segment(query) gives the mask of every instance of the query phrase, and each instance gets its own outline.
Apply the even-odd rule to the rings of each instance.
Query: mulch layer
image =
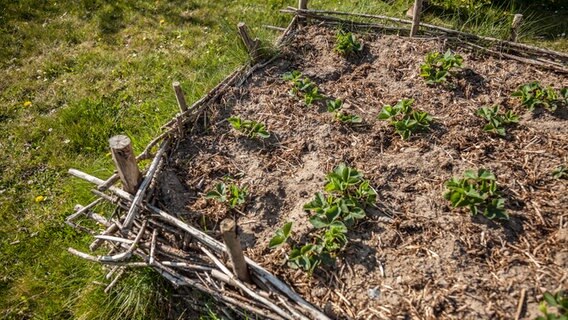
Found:
[[[521,313],[522,318],[535,318],[543,292],[568,288],[568,180],[553,179],[551,172],[568,161],[568,111],[565,106],[554,113],[538,110],[530,113],[510,94],[522,84],[536,80],[557,89],[568,86],[568,77],[510,60],[497,58],[453,47],[464,59],[464,67],[445,85],[429,87],[419,75],[419,67],[427,53],[435,50],[444,52],[451,44],[441,39],[411,39],[394,35],[357,34],[364,44],[363,53],[347,59],[334,52],[336,30],[322,26],[304,27],[282,51],[279,59],[253,74],[241,87],[229,88],[188,131],[178,145],[163,175],[163,204],[184,219],[218,236],[218,222],[227,217],[236,217],[246,254],[288,283],[308,300],[335,318],[370,319],[513,319],[523,294],[525,299]],[[294,241],[309,239],[313,230],[302,206],[324,187],[326,174],[340,163],[345,163],[360,170],[378,192],[377,207],[367,211],[367,217],[348,232],[349,243],[340,254],[335,265],[321,267],[310,277],[305,272],[288,268],[285,260],[290,245],[272,251],[267,246],[275,230],[288,221],[294,221]],[[486,168],[496,174],[510,220],[503,222],[490,221],[481,216],[472,217],[467,210],[453,209],[444,197],[445,182],[453,176],[461,176],[466,169]],[[282,74],[297,69],[315,82],[327,97],[343,99],[346,110],[363,118],[361,125],[346,125],[336,122],[321,101],[309,106],[289,94],[290,84],[282,79]],[[394,104],[402,98],[415,98],[414,108],[426,111],[434,117],[434,124],[429,131],[402,140],[387,122],[376,119],[383,105]],[[484,121],[474,114],[480,106],[497,104],[520,115],[520,124],[508,129],[506,138],[499,138],[483,131]],[[204,197],[204,193],[228,177],[248,189],[247,205],[237,212]],[[265,140],[250,139],[233,130],[226,119],[233,115],[265,123],[272,136]]]

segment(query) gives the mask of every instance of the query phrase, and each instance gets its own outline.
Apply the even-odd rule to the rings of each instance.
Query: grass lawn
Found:
[[[168,296],[168,290],[159,277],[149,271],[140,271],[124,280],[109,296],[103,293],[104,287],[92,281],[103,281],[104,273],[100,266],[81,260],[65,252],[70,245],[85,250],[92,239],[66,226],[63,222],[76,203],[87,204],[92,198],[88,185],[66,176],[67,169],[73,167],[101,177],[108,177],[114,169],[107,148],[109,136],[124,132],[132,138],[137,153],[159,132],[159,127],[176,113],[177,107],[171,86],[172,81],[180,80],[189,103],[196,100],[232,71],[248,60],[235,29],[238,21],[244,21],[258,37],[269,43],[278,35],[261,26],[265,24],[285,26],[291,17],[277,13],[279,9],[298,4],[293,0],[245,0],[223,1],[191,0],[80,0],[76,1],[0,0],[0,180],[0,319],[49,319],[70,318],[93,319],[162,318],[165,311],[158,307]],[[493,36],[506,37],[513,13],[525,12],[526,22],[520,40],[558,50],[568,51],[568,6],[562,8],[559,1],[550,0],[551,7],[528,7],[517,4],[509,11],[491,4],[474,10],[439,6],[428,10],[424,16],[426,21]],[[412,1],[406,0],[385,1],[371,0],[349,1],[318,0],[309,2],[312,8],[332,9],[403,16]],[[455,0],[436,1],[450,4]]]

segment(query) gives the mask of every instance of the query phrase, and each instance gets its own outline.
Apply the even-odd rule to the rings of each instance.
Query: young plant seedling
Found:
[[[362,52],[363,46],[356,38],[352,32],[346,32],[342,30],[336,34],[336,40],[335,51],[345,57],[350,55],[356,52]]]
[[[555,179],[568,179],[568,168],[565,167],[567,166],[561,165],[559,166],[553,170],[552,175]]]
[[[489,219],[509,219],[504,206],[505,199],[500,196],[497,190],[496,178],[494,174],[487,170],[483,169],[476,170],[467,170],[462,178],[458,178],[454,177],[445,183],[448,190],[444,195],[445,199],[449,200],[454,208],[461,207],[468,207],[472,215],[482,214]]]
[[[275,234],[271,239],[269,243],[269,248],[272,249],[279,247],[285,243],[288,239],[290,237],[293,223],[291,222],[287,222],[283,227],[277,230]]]
[[[483,118],[489,122],[483,127],[484,131],[492,133],[504,137],[506,134],[505,126],[515,123],[519,122],[519,117],[510,110],[504,113],[500,113],[500,105],[495,105],[493,106],[485,106],[480,108],[476,111],[476,115]]]
[[[213,189],[207,192],[205,198],[208,199],[213,199],[228,206],[231,210],[245,203],[246,200],[247,190],[246,188],[241,188],[234,184],[230,184],[228,187],[225,183],[221,182],[216,185]]]
[[[227,119],[233,128],[238,131],[241,132],[250,138],[260,138],[265,139],[270,137],[270,133],[266,129],[265,125],[259,122],[252,120],[244,120],[239,117],[231,117]]]
[[[329,263],[330,258],[328,253],[323,249],[325,249],[322,245],[312,244],[307,244],[299,248],[293,248],[289,254],[288,261],[288,266],[291,268],[296,269],[300,268],[307,272],[311,275],[318,266],[323,263]]]
[[[443,54],[440,52],[431,52],[426,55],[424,62],[420,67],[420,76],[424,78],[429,85],[438,84],[447,81],[447,77],[452,73],[453,69],[462,67],[463,59],[460,55],[454,54],[449,50]]]
[[[341,111],[342,106],[343,102],[339,99],[335,99],[337,100],[328,100],[327,103],[327,108],[328,112],[330,112],[334,114],[334,118],[338,121],[342,123],[349,123],[353,124],[362,122],[362,118],[356,115],[354,115]]]
[[[321,100],[325,97],[319,92],[317,85],[308,78],[303,76],[299,71],[295,70],[283,75],[283,80],[289,81],[292,85],[292,88],[289,93],[293,96],[301,96],[307,106],[312,105],[316,101]]]
[[[403,140],[410,138],[408,137],[417,132],[423,131],[428,129],[432,121],[432,117],[426,112],[413,110],[412,105],[415,99],[401,99],[395,106],[387,105],[384,106],[378,116],[379,120],[389,121],[391,125],[395,128],[395,132],[399,134]]]
[[[523,85],[519,87],[516,91],[512,93],[512,96],[520,99],[523,106],[527,107],[529,111],[534,111],[538,107],[542,107],[551,112],[554,112],[557,108],[558,105],[561,100],[558,100],[558,95],[551,86],[543,87],[538,81],[534,81]]]
[[[568,105],[568,87],[567,87],[560,89],[560,95],[562,100],[565,105]]]
[[[549,292],[545,292],[543,298],[539,306],[539,310],[545,315],[536,318],[536,320],[568,320],[568,295],[564,291],[560,291],[555,294]],[[557,313],[550,312],[549,309],[551,307],[556,308]]]

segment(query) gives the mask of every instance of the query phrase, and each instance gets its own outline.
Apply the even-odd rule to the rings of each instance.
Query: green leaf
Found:
[[[280,246],[286,242],[290,235],[292,226],[292,222],[287,222],[282,228],[277,230],[275,236],[270,240],[269,245],[269,249],[273,249]]]

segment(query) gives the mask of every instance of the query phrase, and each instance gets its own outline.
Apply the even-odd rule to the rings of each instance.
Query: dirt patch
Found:
[[[241,87],[230,89],[188,133],[179,145],[169,166],[182,184],[174,184],[184,197],[176,196],[170,207],[195,225],[213,231],[221,219],[232,215],[238,220],[242,241],[248,255],[285,280],[310,301],[337,318],[367,319],[371,318],[468,319],[513,318],[523,289],[527,294],[526,319],[536,316],[538,300],[543,291],[568,287],[568,254],[566,235],[568,212],[567,181],[551,178],[552,170],[568,160],[568,128],[564,109],[554,113],[530,113],[509,96],[519,85],[534,80],[557,88],[568,85],[568,77],[508,60],[502,60],[453,48],[465,58],[465,68],[446,86],[427,86],[418,71],[426,52],[448,49],[443,41],[405,38],[388,35],[361,34],[366,49],[363,55],[346,60],[333,52],[335,30],[311,26],[295,39],[276,62],[257,72]],[[369,210],[368,217],[348,233],[349,243],[334,266],[321,268],[312,277],[286,267],[283,250],[269,251],[268,242],[275,230],[287,221],[294,221],[294,239],[306,238],[312,230],[302,206],[323,188],[325,174],[342,162],[359,169],[378,191],[378,209]],[[506,199],[506,207],[511,219],[504,223],[495,223],[460,210],[452,210],[443,196],[445,181],[471,168],[487,168],[496,174]],[[308,107],[288,94],[289,84],[282,80],[282,74],[292,70],[299,70],[316,82],[326,96],[343,99],[347,110],[364,118],[362,125],[348,126],[336,123],[321,103]],[[414,107],[434,116],[435,124],[430,131],[403,141],[386,122],[375,120],[383,105],[395,103],[402,98],[415,98]],[[247,206],[239,213],[230,213],[222,206],[203,199],[203,193],[227,176],[249,188]],[[483,121],[474,115],[475,109],[487,104],[498,104],[523,116],[519,124],[509,130],[506,139],[496,138],[482,131]],[[236,134],[225,119],[232,115],[264,122],[272,135],[265,141],[251,140]],[[178,207],[181,200],[185,203],[185,212]]]

